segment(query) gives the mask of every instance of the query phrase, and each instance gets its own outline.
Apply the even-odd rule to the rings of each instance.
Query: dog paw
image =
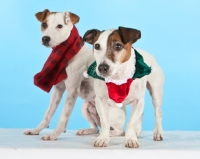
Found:
[[[138,142],[136,138],[136,140],[132,139],[127,139],[125,145],[125,147],[132,148],[138,148],[139,147],[139,143]]]
[[[46,135],[41,138],[43,140],[57,140],[57,136],[52,134],[48,134],[50,135]]]
[[[94,147],[107,147],[109,140],[109,136],[108,138],[104,138],[100,136],[99,136],[94,143]]]
[[[157,131],[154,132],[154,138],[153,136],[154,141],[162,141],[163,140],[163,136],[162,133],[160,133]]]
[[[92,128],[90,129],[82,129],[77,132],[76,135],[80,136],[85,135],[96,134],[100,131],[96,128]]]
[[[35,129],[32,130],[28,130],[23,133],[26,135],[39,135],[39,132],[41,132]]]

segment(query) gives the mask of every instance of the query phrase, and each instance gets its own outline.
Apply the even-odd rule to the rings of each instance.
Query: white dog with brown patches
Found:
[[[96,71],[97,76],[105,79],[105,81],[97,79],[95,79],[94,83],[95,95],[96,93],[95,102],[96,108],[100,118],[101,124],[101,131],[99,137],[95,140],[94,146],[99,147],[103,147],[107,146],[110,138],[109,133],[111,127],[110,123],[114,122],[117,123],[117,121],[111,120],[117,111],[119,116],[117,120],[124,123],[125,117],[124,105],[131,104],[132,109],[131,116],[129,121],[127,125],[125,136],[125,146],[131,148],[136,148],[139,146],[137,137],[140,135],[142,128],[142,117],[144,109],[144,97],[146,88],[148,89],[152,97],[152,99],[155,110],[156,123],[154,133],[154,141],[160,141],[163,139],[162,124],[162,115],[161,108],[163,91],[164,77],[162,70],[157,63],[154,57],[148,53],[142,50],[134,50],[131,45],[136,42],[142,36],[139,30],[129,28],[119,27],[118,29],[114,29],[102,31],[102,32],[96,29],[93,29],[86,32],[83,39],[94,46],[93,52],[96,63],[96,68],[92,71]],[[106,81],[115,81],[119,82],[132,77],[136,70],[136,52],[139,52],[143,57],[146,64],[155,68],[155,72],[145,76],[139,79],[134,79],[130,85],[130,90],[125,98],[122,103],[123,105],[121,108],[116,107],[115,102],[110,99],[113,92],[109,94],[107,85]],[[121,131],[124,128],[120,126],[122,125],[115,125],[117,129],[117,126]]]
[[[95,96],[93,86],[93,79],[85,79],[82,74],[94,60],[92,51],[87,46],[83,44],[79,52],[70,60],[65,69],[67,74],[67,78],[55,85],[50,102],[49,106],[41,123],[34,129],[25,131],[24,134],[29,135],[39,135],[40,131],[49,126],[50,121],[57,108],[60,101],[65,90],[67,90],[67,95],[63,110],[58,124],[55,130],[50,134],[46,135],[41,138],[44,140],[56,140],[61,133],[65,132],[67,123],[74,106],[76,100],[78,96],[85,100],[82,111],[85,118],[89,121],[91,125],[91,129],[83,129],[78,131],[77,135],[84,135],[98,133],[98,129],[96,124],[93,119],[91,114],[96,114],[94,104],[94,100]],[[47,9],[42,12],[37,12],[36,17],[41,23],[41,29],[43,34],[42,39],[42,44],[48,47],[54,47],[60,44],[64,41],[68,39],[72,30],[73,26],[79,21],[79,17],[71,12],[66,12],[62,13],[58,12],[51,12]]]

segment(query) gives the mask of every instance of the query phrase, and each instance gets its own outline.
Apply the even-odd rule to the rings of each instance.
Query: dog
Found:
[[[163,140],[162,122],[162,113],[161,109],[163,93],[164,78],[164,74],[161,68],[157,63],[154,57],[150,54],[145,51],[138,49],[133,49],[131,45],[141,38],[141,32],[135,29],[122,27],[117,28],[119,29],[113,29],[101,31],[97,29],[88,30],[83,36],[83,40],[93,45],[93,50],[94,58],[96,62],[96,67],[91,71],[96,71],[98,78],[94,82],[94,88],[96,96],[95,99],[95,105],[101,122],[101,130],[100,134],[94,143],[94,147],[106,147],[110,139],[109,131],[113,127],[109,124],[113,122],[113,116],[118,115],[117,121],[121,120],[122,123],[124,123],[125,117],[124,105],[130,104],[132,108],[130,119],[127,125],[125,136],[125,146],[129,148],[138,148],[139,146],[138,139],[136,138],[140,135],[142,128],[142,117],[144,109],[144,98],[146,87],[149,91],[151,96],[155,111],[156,124],[155,126],[153,139],[156,141],[160,141]],[[140,78],[134,79],[130,85],[130,89],[128,94],[124,99],[121,106],[117,105],[117,103],[111,99],[111,96],[116,93],[113,91],[109,95],[109,88],[107,85],[106,80],[121,81],[130,77],[130,72],[134,73],[136,70],[136,52],[140,53],[144,59],[144,61],[149,67],[150,65],[155,72]],[[100,80],[102,77],[106,81]],[[119,129],[123,129],[120,125]],[[118,113],[115,113],[117,109]],[[122,108],[115,107],[117,106]]]
[[[67,90],[67,94],[63,110],[56,128],[53,132],[42,137],[42,140],[56,140],[61,133],[66,131],[66,126],[68,122],[71,113],[75,104],[77,97],[81,97],[84,101],[82,108],[82,112],[84,117],[90,122],[91,128],[89,129],[82,129],[77,132],[77,135],[81,135],[94,134],[98,133],[98,128],[92,117],[95,112],[94,100],[95,96],[93,85],[94,81],[93,79],[87,79],[83,77],[83,73],[94,60],[92,50],[88,48],[84,43],[78,52],[67,64],[64,69],[67,74],[67,78],[66,78],[55,85],[50,101],[49,107],[48,108],[41,123],[34,129],[25,131],[24,134],[27,135],[37,135],[45,128],[49,126],[50,121],[58,106],[63,94],[65,90]],[[79,22],[79,16],[73,13],[67,11],[62,13],[63,12],[50,12],[47,8],[44,11],[36,13],[36,17],[39,22],[41,22],[41,28],[43,35],[41,39],[42,43],[44,46],[53,48],[58,46],[70,38],[72,30],[75,24]]]

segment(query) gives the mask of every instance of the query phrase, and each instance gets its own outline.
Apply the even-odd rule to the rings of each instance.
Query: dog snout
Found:
[[[49,44],[50,40],[50,37],[48,36],[43,36],[42,39],[43,44],[45,45]]]
[[[104,64],[100,64],[98,68],[98,69],[100,73],[100,74],[104,74],[104,75],[108,72],[109,68],[109,66],[108,65],[103,63]]]

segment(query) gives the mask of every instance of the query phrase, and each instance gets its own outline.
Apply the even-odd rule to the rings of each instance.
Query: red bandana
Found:
[[[68,62],[78,53],[82,46],[82,39],[79,35],[77,30],[75,26],[73,26],[73,28],[69,37],[67,40],[55,47],[53,47],[53,49],[50,55],[44,65],[41,71],[34,76],[34,84],[43,90],[47,92],[49,92],[53,86],[65,79],[67,76],[65,69],[67,65]]]
[[[106,83],[108,90],[108,94],[111,100],[112,99],[114,101],[115,101],[117,107],[121,107],[124,105],[122,104],[124,100],[127,96],[129,92],[131,83],[132,83],[133,79],[132,78],[128,78],[130,79],[127,79],[127,81],[120,84],[116,84],[115,82],[106,82]]]

